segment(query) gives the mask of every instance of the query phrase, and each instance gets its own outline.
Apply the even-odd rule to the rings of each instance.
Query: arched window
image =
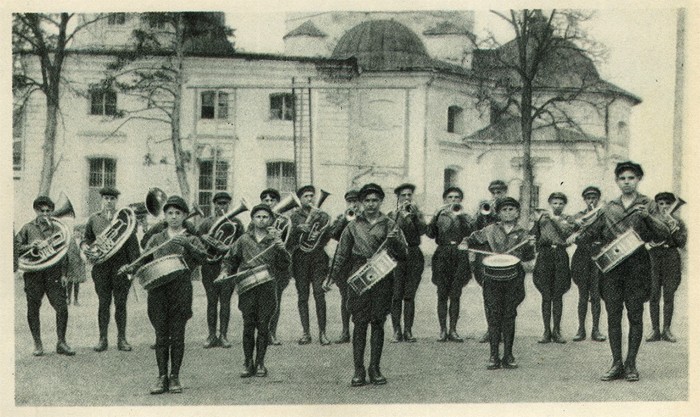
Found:
[[[448,112],[447,131],[450,133],[456,133],[460,134],[464,133],[463,109],[458,106],[451,106],[448,108]]]

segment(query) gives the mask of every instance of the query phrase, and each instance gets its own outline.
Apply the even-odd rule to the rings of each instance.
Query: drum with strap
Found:
[[[138,279],[143,288],[148,291],[168,283],[177,278],[179,272],[189,269],[182,255],[174,254],[156,259],[138,269],[133,277]]]
[[[600,253],[592,258],[596,265],[603,273],[607,273],[616,267],[631,255],[645,243],[633,229],[629,229],[619,236],[613,241],[601,249]]]
[[[237,293],[241,295],[260,285],[274,280],[273,276],[269,273],[268,267],[264,264],[238,273],[232,276],[233,281],[234,280]]]
[[[373,287],[395,269],[397,262],[391,257],[385,248],[378,252],[363,266],[349,278],[347,282],[349,286],[356,294],[361,295]]]
[[[484,277],[496,281],[508,281],[517,277],[519,271],[520,259],[515,256],[507,254],[497,254],[495,255],[487,256],[482,261]]]

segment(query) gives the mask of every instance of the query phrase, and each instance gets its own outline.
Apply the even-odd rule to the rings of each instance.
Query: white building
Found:
[[[401,182],[415,182],[419,204],[429,213],[441,204],[444,187],[457,184],[464,189],[467,208],[488,196],[486,186],[496,177],[510,183],[511,195],[517,196],[521,177],[518,121],[490,113],[492,108],[477,105],[478,92],[485,76],[475,61],[484,57],[472,49],[473,12],[432,12],[380,13],[332,12],[309,15],[294,14],[287,20],[286,53],[281,55],[200,52],[186,59],[181,130],[189,161],[186,165],[192,197],[206,207],[214,191],[226,189],[235,197],[256,201],[260,190],[271,186],[287,192],[309,182],[332,193],[324,207],[333,214],[342,211],[344,191],[371,181],[380,183],[388,193]],[[98,189],[112,184],[121,190],[123,204],[143,201],[149,187],[159,187],[169,194],[180,194],[174,168],[169,126],[149,119],[126,122],[113,114],[142,105],[125,93],[91,90],[102,78],[115,50],[128,43],[129,35],[139,20],[136,14],[115,14],[75,41],[63,75],[72,82],[72,88],[63,88],[56,154],[59,162],[50,195],[65,191],[74,204],[80,222],[99,206]],[[533,151],[540,204],[552,191],[564,191],[575,201],[583,187],[594,183],[607,192],[612,165],[628,155],[630,109],[641,101],[635,96],[600,80],[605,87],[590,95],[590,100],[608,103],[603,114],[581,105],[572,111],[586,132],[537,130]],[[36,93],[14,120],[15,224],[21,224],[34,216],[29,207],[38,191],[44,127],[44,97]]]

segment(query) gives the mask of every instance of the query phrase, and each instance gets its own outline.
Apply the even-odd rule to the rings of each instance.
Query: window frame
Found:
[[[89,115],[94,116],[118,116],[118,97],[116,91],[109,89],[94,88],[90,90],[90,103]],[[113,97],[113,104],[108,102],[108,98],[110,98]]]
[[[199,160],[197,180],[197,204],[208,217],[212,212],[212,199],[215,193],[221,191],[227,191],[229,183],[229,175],[231,171],[231,166],[230,161],[223,159],[213,158]],[[210,163],[209,176],[210,187],[203,186],[203,166]]]
[[[266,162],[266,188],[273,188],[278,190],[281,194],[292,193],[296,191],[297,186],[296,169],[296,165],[294,161],[284,160],[270,160]],[[271,168],[276,171],[271,173]],[[284,175],[286,170],[286,173],[292,175]]]
[[[90,213],[98,211],[100,207],[99,189],[107,186],[116,187],[117,179],[117,159],[105,156],[91,156],[87,158],[88,165],[87,174],[88,202],[87,206]],[[93,181],[93,175],[99,175],[99,181]],[[93,170],[93,164],[100,164],[99,169]],[[111,172],[107,172],[109,169]]]
[[[296,101],[294,93],[285,92],[281,93],[273,93],[269,95],[269,120],[289,121],[293,121],[295,117],[295,101]],[[279,109],[276,103],[279,99]]]
[[[205,90],[200,92],[199,97],[199,120],[228,120],[229,116],[229,101],[230,95],[227,91],[217,90]],[[211,108],[211,117],[209,117],[210,112],[208,110],[206,118],[204,114],[205,104],[205,96],[212,96],[211,104],[206,105],[207,109]]]
[[[464,109],[460,106],[456,105],[452,105],[448,107],[447,118],[447,124],[446,129],[448,133],[459,134],[464,134]]]

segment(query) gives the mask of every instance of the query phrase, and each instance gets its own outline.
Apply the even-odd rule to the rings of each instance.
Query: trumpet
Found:
[[[351,207],[345,210],[345,217],[347,221],[352,221],[356,219],[358,213],[356,212],[358,211]]]
[[[442,212],[447,210],[448,214],[456,216],[459,215],[464,214],[463,209],[463,205],[460,203],[449,203],[444,205],[438,210],[438,214],[442,213]]]
[[[494,209],[490,201],[482,201],[479,206],[479,213],[484,216],[488,216],[492,214]]]

